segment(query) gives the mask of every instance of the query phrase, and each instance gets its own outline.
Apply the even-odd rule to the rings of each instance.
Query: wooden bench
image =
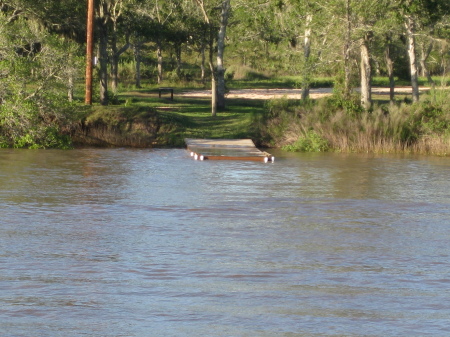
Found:
[[[171,87],[160,87],[159,90],[159,98],[161,98],[162,93],[165,92],[170,92],[171,96],[171,98],[169,99],[173,100],[173,95],[174,89]]]

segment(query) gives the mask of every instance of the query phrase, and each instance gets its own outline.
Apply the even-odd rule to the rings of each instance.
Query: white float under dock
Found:
[[[268,162],[274,162],[274,157],[268,153],[257,149],[255,145],[251,139],[196,139],[186,138],[185,141],[187,148],[191,153],[192,157],[197,160],[242,160]]]

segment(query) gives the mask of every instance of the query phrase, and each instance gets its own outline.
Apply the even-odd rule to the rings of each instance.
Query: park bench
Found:
[[[162,93],[165,92],[170,92],[171,96],[170,99],[173,100],[173,95],[174,89],[171,87],[160,87],[159,90],[159,98],[161,98]]]

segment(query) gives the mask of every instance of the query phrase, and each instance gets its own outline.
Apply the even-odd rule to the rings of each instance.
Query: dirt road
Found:
[[[284,96],[291,99],[301,99],[301,89],[239,89],[237,90],[230,90],[226,97],[231,98],[260,99],[267,99],[280,98]],[[195,90],[193,91],[188,91],[177,94],[178,96],[187,97],[211,97],[211,90]],[[310,98],[314,99],[330,95],[332,92],[332,88],[319,88],[310,90]],[[411,87],[395,87],[395,94],[411,94],[412,90]],[[378,88],[372,88],[372,94],[389,94],[389,88]],[[423,87],[419,88],[421,92],[429,90],[430,88]]]

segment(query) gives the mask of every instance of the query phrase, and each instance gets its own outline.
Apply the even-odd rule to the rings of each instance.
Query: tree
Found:
[[[385,40],[384,57],[386,65],[389,82],[390,94],[389,92],[390,104],[393,105],[394,103],[395,90],[394,67],[394,62],[392,58],[392,52],[393,46],[392,39],[392,33],[388,32],[386,32],[385,36]]]
[[[11,21],[17,20],[20,16],[38,23],[47,29],[49,33],[57,34],[59,36],[76,42],[80,44],[83,43],[86,35],[84,22],[85,14],[85,4],[76,0],[67,0],[62,3],[56,0],[44,0],[40,1],[26,0],[0,0],[0,7],[4,12],[8,14]],[[73,100],[73,96],[74,84],[76,77],[79,73],[78,71],[70,71],[66,84],[69,102]],[[76,63],[77,54],[68,54],[69,63]]]
[[[98,43],[98,52],[99,70],[98,70],[100,82],[100,103],[103,105],[107,105],[109,102],[108,91],[108,42],[111,19],[110,15],[111,13],[111,9],[114,3],[114,0],[99,0],[97,3],[96,18],[96,22],[95,26],[99,42]]]
[[[225,106],[225,82],[224,75],[225,71],[224,66],[224,55],[226,31],[228,24],[228,20],[231,13],[231,9],[230,0],[223,0],[220,2],[220,6],[207,8],[204,0],[195,0],[200,9],[209,32],[209,64],[211,76],[212,106],[212,116],[216,116],[218,109],[223,109]],[[211,18],[213,15],[215,9],[221,9],[219,20],[217,38],[217,71],[215,68],[213,59],[214,57],[214,24]]]
[[[163,54],[164,44],[167,43],[168,37],[170,33],[169,25],[177,9],[180,5],[180,1],[170,0],[164,1],[156,0],[152,2],[141,0],[135,8],[135,12],[151,21],[147,23],[151,28],[140,30],[141,32],[150,33],[147,37],[153,41],[156,45],[157,67],[157,80],[159,84],[163,81]]]
[[[418,71],[416,49],[416,42],[415,38],[416,30],[416,21],[414,17],[410,14],[405,14],[404,19],[404,23],[406,32],[407,40],[407,49],[409,61],[411,79],[412,93],[413,102],[419,101],[419,92],[418,75]]]
[[[302,93],[301,97],[303,101],[304,100],[309,98],[310,87],[311,77],[311,63],[310,59],[311,51],[311,38],[312,32],[311,25],[314,14],[308,13],[305,20],[304,43],[304,68],[303,72]]]
[[[292,18],[283,20],[285,22],[283,23],[290,22],[295,26],[290,34],[295,36],[290,40],[296,42],[299,37],[304,41],[301,46],[303,55],[302,78],[302,94],[301,96],[302,100],[309,98],[310,87],[314,61],[311,56],[313,32],[317,35],[318,23],[320,16],[321,9],[315,1],[305,0],[291,0],[290,5],[292,13]]]
[[[219,29],[217,43],[217,108],[222,111],[225,107],[225,95],[226,91],[225,84],[225,80],[224,55],[225,43],[226,31],[231,10],[230,0],[224,0],[222,2]]]
[[[418,68],[416,37],[417,30],[424,26],[433,26],[445,15],[449,13],[450,9],[450,3],[446,0],[437,0],[433,1],[423,0],[396,0],[396,7],[402,18],[405,30],[407,41],[407,48],[409,60],[411,80],[413,102],[417,102],[419,98]]]
[[[130,24],[129,20],[132,20],[132,13],[127,13],[128,15],[124,14],[127,10],[126,5],[129,5],[129,2],[125,4],[123,0],[113,3],[111,10],[111,18],[112,26],[110,43],[111,47],[111,88],[114,94],[117,92],[119,78],[118,77],[118,71],[119,59],[122,54],[128,49],[130,45],[129,40],[130,32]],[[119,47],[118,45],[120,37],[122,37],[123,43],[122,47]]]
[[[120,55],[124,53],[129,47],[128,36],[130,33],[129,29],[123,29],[125,25],[120,24],[125,20],[124,16],[127,6],[131,5],[132,0],[98,0],[96,8],[96,31],[98,38],[98,52],[99,68],[98,70],[100,82],[100,104],[105,105],[109,104],[108,87],[108,65],[111,69],[112,81],[111,86],[113,91],[116,91],[118,83],[118,64]],[[119,35],[125,36],[125,42],[123,46],[119,48],[118,45]],[[111,57],[109,54],[109,47],[111,50]]]
[[[383,10],[389,6],[390,1],[382,0],[362,0],[360,1],[352,2],[352,11],[354,14],[354,29],[355,39],[359,42],[360,56],[360,76],[361,98],[361,104],[366,111],[370,109],[372,104],[371,92],[372,70],[372,55],[370,48],[378,27],[377,25],[386,15]]]
[[[36,21],[20,15],[16,17],[15,10],[5,15],[0,14],[0,72],[1,76],[0,89],[0,146],[29,147],[64,147],[69,145],[68,139],[61,134],[70,127],[73,116],[71,108],[60,87],[67,82],[68,76],[79,64],[67,62],[68,55],[77,54],[78,46],[73,42],[50,33]]]
[[[137,88],[141,88],[141,73],[142,51],[144,44],[149,41],[152,35],[152,25],[148,23],[148,18],[144,15],[135,10],[133,18],[130,23],[130,32],[131,30],[130,39],[130,44],[133,50],[133,54],[135,62],[135,84]]]

